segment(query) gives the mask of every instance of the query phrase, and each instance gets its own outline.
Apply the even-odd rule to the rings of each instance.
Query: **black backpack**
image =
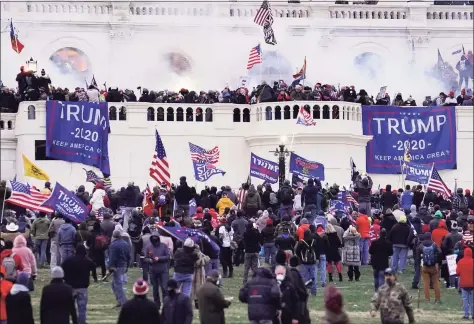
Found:
[[[299,242],[301,242],[307,245],[307,248],[304,254],[303,256],[302,254],[302,262],[306,264],[315,264],[316,262],[316,255],[313,249],[314,240],[311,241],[311,244],[309,244],[305,241],[303,240]]]
[[[291,204],[292,198],[292,196],[289,188],[288,187],[284,187],[282,188],[280,193],[281,201],[283,204]]]

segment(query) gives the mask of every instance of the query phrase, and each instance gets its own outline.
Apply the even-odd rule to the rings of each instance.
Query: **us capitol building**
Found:
[[[251,80],[283,80],[291,82],[291,77],[307,56],[309,87],[320,81],[338,83],[337,69],[318,80],[317,72],[339,65],[362,66],[373,73],[400,60],[436,64],[438,48],[446,61],[456,64],[453,53],[463,46],[467,50],[473,47],[473,10],[471,5],[438,5],[431,1],[353,3],[339,4],[328,1],[270,1],[274,22],[273,27],[278,44],[274,46],[264,44],[262,28],[252,21],[262,1],[208,1],[204,2],[174,1],[161,2],[115,1],[6,2],[1,1],[1,80],[8,87],[16,86],[15,77],[22,65],[31,58],[50,75],[54,85],[73,89],[77,86],[83,87],[94,76],[100,86],[116,86],[135,90],[137,86],[178,91],[183,87],[193,90],[222,89],[227,83],[234,89],[243,75]],[[249,170],[250,151],[269,160],[276,159],[271,151],[286,139],[286,146],[303,157],[325,164],[327,182],[347,185],[350,179],[349,158],[353,158],[360,170],[365,168],[365,149],[370,137],[362,134],[361,109],[360,104],[340,102],[294,102],[247,105],[223,104],[201,104],[109,103],[109,109],[120,111],[125,118],[111,121],[109,150],[113,187],[120,187],[132,180],[143,188],[148,179],[148,171],[155,147],[154,128],[159,129],[166,150],[173,182],[184,174],[192,185],[230,185],[237,187],[246,180]],[[22,102],[17,114],[1,113],[1,179],[23,178],[22,153],[34,161],[54,179],[72,188],[84,183],[85,175],[81,164],[46,159],[44,155],[46,114],[44,102]],[[457,107],[457,170],[444,170],[439,173],[452,189],[456,178],[460,187],[473,189],[473,107]],[[208,149],[218,144],[221,152],[217,167],[227,172],[225,176],[217,175],[204,184],[194,181],[188,141]],[[315,127],[296,126],[293,111],[305,103],[316,111],[329,112],[338,107],[341,119],[323,118],[323,112]],[[247,74],[246,65],[250,49],[258,44],[262,44],[263,62]],[[197,108],[212,112],[212,121],[180,120],[177,116],[184,113],[194,115]],[[10,49],[10,18],[25,49],[19,54]],[[390,183],[395,187],[401,186],[399,175],[373,175],[375,186]],[[158,121],[154,118],[159,110],[173,113],[172,120]],[[267,107],[271,107],[272,121],[264,117]],[[274,120],[278,111],[282,116],[280,120]]]

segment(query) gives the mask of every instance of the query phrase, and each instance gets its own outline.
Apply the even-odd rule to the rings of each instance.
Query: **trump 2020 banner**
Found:
[[[250,167],[250,175],[263,180],[267,183],[273,184],[278,181],[279,173],[279,168],[277,163],[259,157],[251,152]]]
[[[429,180],[431,173],[432,169],[432,165],[420,164],[409,162],[405,164],[404,168],[405,180],[413,181],[418,183],[421,184],[427,184]]]
[[[43,202],[41,206],[49,207],[58,212],[65,217],[78,224],[86,220],[88,213],[88,209],[84,204],[75,194],[58,183],[56,183],[53,191],[50,196],[47,200]]]
[[[362,106],[363,135],[372,135],[373,139],[367,143],[366,158],[366,171],[370,173],[389,174],[401,173],[401,162],[404,162],[404,154],[407,150],[411,158],[409,162],[421,164],[435,164],[436,169],[456,169],[456,123],[455,108],[448,106],[415,108],[392,106]]]
[[[308,160],[298,155],[291,153],[290,162],[290,172],[305,178],[312,178],[318,179],[323,181],[325,180],[324,173],[324,165],[320,163]]]
[[[71,162],[75,162],[97,167],[105,174],[110,175],[110,169],[108,151],[108,139],[110,128],[107,103],[72,102],[50,101],[46,101],[46,153],[48,157]]]

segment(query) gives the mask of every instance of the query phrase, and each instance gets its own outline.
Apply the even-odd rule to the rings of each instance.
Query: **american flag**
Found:
[[[201,147],[196,145],[189,142],[189,146],[191,154],[191,158],[193,162],[207,164],[212,164],[210,165],[217,163],[219,160],[220,152],[218,146],[216,146],[212,149],[210,150],[206,150]]]
[[[269,4],[267,0],[264,0],[261,6],[257,12],[255,18],[254,17],[254,22],[259,25],[263,27],[266,22],[273,24],[273,18],[271,10]]]
[[[169,188],[171,187],[169,167],[168,163],[165,149],[159,133],[155,130],[156,143],[155,152],[151,165],[149,174],[151,178],[160,184],[165,184]]]
[[[355,198],[349,193],[348,194],[347,192],[346,197],[347,202],[352,203],[353,203],[356,208],[357,206],[358,208],[359,204]]]
[[[253,47],[250,52],[247,65],[247,70],[249,70],[255,65],[262,63],[261,49],[259,44],[258,46]]]
[[[19,41],[17,32],[16,32],[12,22],[12,20],[11,19],[10,26],[10,36],[12,49],[19,54],[20,54],[24,47],[24,45]]]
[[[94,184],[102,184],[105,190],[109,189],[112,185],[110,178],[111,177],[106,177],[102,178],[96,174],[93,170],[87,170],[83,168],[84,171],[86,171],[86,182],[90,182]]]
[[[297,124],[300,124],[306,126],[315,126],[316,124],[313,119],[310,113],[308,112],[301,106],[300,109],[297,120]]]
[[[49,198],[50,194],[42,194],[33,187],[32,189],[27,183],[26,185],[19,182],[14,181],[10,181],[12,189],[11,197],[5,201],[7,202],[27,209],[48,213],[52,213],[53,209],[46,207],[39,206]]]
[[[427,185],[427,189],[431,189],[432,191],[440,193],[443,197],[444,199],[448,199],[451,195],[451,194],[449,189],[440,176],[436,168],[433,165],[433,167],[430,178]]]

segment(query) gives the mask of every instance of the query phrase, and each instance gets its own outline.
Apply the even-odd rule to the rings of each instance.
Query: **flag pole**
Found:
[[[294,140],[295,134],[293,131],[292,136],[292,138],[290,146],[290,151],[289,149],[290,153],[292,151]],[[290,168],[288,166],[287,179],[289,179],[290,172]]]
[[[6,193],[8,188],[6,183],[5,182],[5,187],[3,199],[2,206],[0,221],[1,224],[3,222],[4,212],[6,196]]]
[[[433,162],[432,168],[430,174],[430,176],[428,182],[429,184],[429,180],[430,182],[432,175],[432,171],[433,173],[435,163]],[[422,198],[422,203],[423,205],[424,201],[427,191],[427,188],[424,193],[423,200]]]
[[[278,68],[279,76],[279,80],[282,80],[281,72],[280,61],[280,55],[278,50],[277,52],[277,60]]]
[[[260,74],[260,82],[259,82],[261,86],[263,80],[262,79],[262,73],[263,57],[263,52],[262,48],[259,43],[258,45],[260,49],[260,58],[261,62],[259,66]]]

